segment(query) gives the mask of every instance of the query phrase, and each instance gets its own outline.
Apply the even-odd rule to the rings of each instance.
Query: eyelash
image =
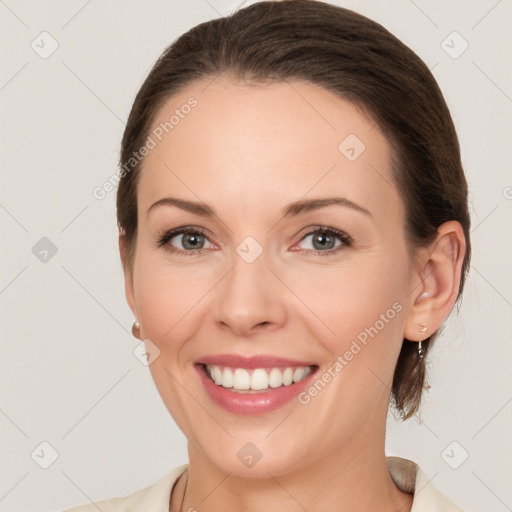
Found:
[[[344,232],[335,228],[320,226],[315,226],[312,230],[308,231],[300,240],[301,242],[310,235],[319,233],[330,236],[335,236],[343,242],[340,246],[325,251],[321,251],[313,249],[307,249],[303,251],[307,254],[315,254],[321,256],[327,256],[336,253],[344,248],[354,245],[354,239]],[[156,245],[159,247],[166,245],[170,240],[179,235],[184,234],[199,234],[206,237],[204,228],[194,227],[183,227],[168,231],[159,237]],[[190,256],[199,255],[207,249],[192,250],[190,251],[182,250],[169,246],[165,249],[172,253]]]

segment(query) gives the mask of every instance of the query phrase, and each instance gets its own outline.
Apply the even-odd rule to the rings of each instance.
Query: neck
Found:
[[[173,496],[171,511],[179,510],[187,480],[187,488],[182,510],[204,510],[210,512],[219,512],[231,509],[252,512],[268,511],[295,512],[301,508],[310,512],[319,512],[327,510],[367,512],[377,510],[381,512],[410,512],[413,497],[397,488],[390,476],[385,460],[384,443],[385,431],[381,436],[373,439],[362,433],[345,446],[338,447],[319,459],[309,461],[290,472],[277,476],[267,472],[269,478],[246,478],[223,472],[189,443],[189,469]],[[178,508],[173,507],[177,500]]]

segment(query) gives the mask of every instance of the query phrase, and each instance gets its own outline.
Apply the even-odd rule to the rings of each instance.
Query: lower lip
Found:
[[[210,398],[219,406],[232,413],[251,415],[268,413],[277,409],[299,395],[309,383],[312,377],[316,372],[317,368],[313,369],[310,374],[300,381],[287,386],[282,386],[278,388],[274,388],[269,391],[254,393],[235,392],[214,383],[205,373],[204,365],[195,365],[203,385]]]

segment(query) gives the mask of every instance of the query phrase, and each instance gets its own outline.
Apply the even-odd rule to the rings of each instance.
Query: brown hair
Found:
[[[132,265],[137,232],[137,185],[141,164],[132,158],[145,143],[156,115],[167,99],[196,80],[212,78],[222,73],[250,83],[281,81],[295,79],[318,85],[358,105],[375,118],[386,135],[394,154],[394,177],[406,208],[406,231],[411,247],[425,246],[435,239],[438,227],[446,221],[455,220],[462,225],[467,245],[457,300],[462,292],[470,256],[470,219],[467,204],[467,185],[462,167],[458,140],[450,114],[437,83],[426,65],[415,53],[379,24],[350,10],[314,0],[262,1],[238,10],[232,15],[199,24],[180,37],[165,50],[154,65],[135,98],[123,137],[120,157],[121,175],[117,195],[117,215],[119,228],[128,248],[126,263]],[[423,389],[426,385],[425,358],[418,358],[417,344],[404,340],[394,373],[391,397],[402,418],[406,419],[417,411]],[[437,332],[422,343],[427,351]]]

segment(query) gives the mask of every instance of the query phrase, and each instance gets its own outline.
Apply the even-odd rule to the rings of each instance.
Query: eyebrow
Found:
[[[282,211],[282,217],[292,217],[332,205],[347,207],[371,217],[373,217],[370,211],[355,203],[345,198],[339,197],[329,197],[325,198],[318,198],[306,200],[301,200],[288,204]],[[170,197],[165,197],[152,204],[148,209],[147,214],[154,209],[161,206],[172,206],[177,207],[191,213],[205,217],[211,217],[216,216],[215,210],[205,203],[193,201]]]

